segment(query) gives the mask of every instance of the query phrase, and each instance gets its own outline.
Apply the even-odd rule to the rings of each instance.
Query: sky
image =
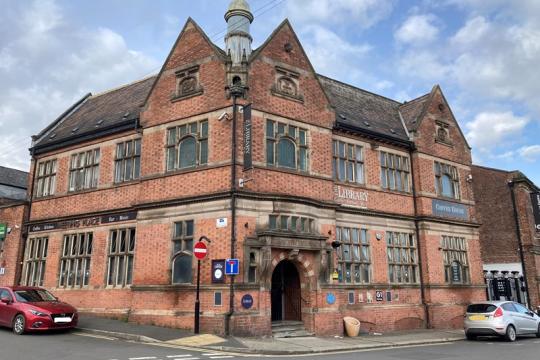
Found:
[[[539,0],[248,0],[255,18],[251,28],[254,48],[261,44],[286,17],[290,20],[315,69],[319,73],[399,101],[408,101],[429,92],[436,83],[440,85],[473,151],[473,160],[476,164],[508,170],[520,170],[540,186],[540,9]],[[89,92],[95,94],[158,72],[188,17],[192,17],[218,46],[223,47],[226,26],[223,16],[231,0],[0,0],[0,165],[29,170],[31,137],[53,121],[72,104]]]

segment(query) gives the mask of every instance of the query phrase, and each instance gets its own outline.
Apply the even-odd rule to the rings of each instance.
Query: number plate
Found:
[[[485,320],[488,318],[484,315],[471,315],[473,316],[469,316],[469,320],[476,321],[480,321]]]
[[[69,317],[57,317],[59,318],[55,318],[54,321],[56,323],[68,323],[72,321],[73,320]]]

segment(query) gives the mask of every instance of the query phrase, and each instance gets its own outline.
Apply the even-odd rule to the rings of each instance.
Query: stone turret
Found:
[[[248,59],[252,51],[251,47],[252,39],[250,32],[250,25],[253,21],[254,17],[246,0],[232,0],[226,13],[225,17],[228,27],[227,33],[225,37],[225,52],[230,55],[233,66],[241,65],[242,61]]]

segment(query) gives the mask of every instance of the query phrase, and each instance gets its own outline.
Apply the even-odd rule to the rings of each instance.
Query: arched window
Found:
[[[178,153],[179,163],[179,168],[183,168],[192,167],[196,165],[196,141],[193,136],[189,136],[180,141],[178,148],[179,154]]]
[[[172,283],[174,284],[187,283],[191,283],[192,277],[192,255],[185,253],[180,253],[173,259],[172,270]]]
[[[451,179],[450,175],[446,174],[443,174],[441,178],[442,189],[441,190],[443,196],[454,198],[455,197],[452,179]]]
[[[171,262],[171,268],[172,274],[171,279],[173,284],[190,283],[192,282],[192,269],[194,225],[193,219],[186,221],[182,221],[174,223],[173,236],[173,254]]]
[[[281,138],[278,143],[278,147],[277,151],[278,153],[278,166],[286,167],[296,169],[296,150],[295,143],[291,139],[287,138]]]
[[[292,125],[268,120],[266,125],[266,159],[268,165],[282,167],[290,169],[297,169],[303,171],[307,171],[307,131]]]
[[[194,122],[167,129],[167,135],[166,166],[168,171],[187,168],[204,165],[208,163],[208,120]]]
[[[434,165],[435,169],[435,186],[437,195],[444,197],[455,199],[460,199],[459,182],[459,178],[457,168],[454,166],[437,162],[436,161]]]

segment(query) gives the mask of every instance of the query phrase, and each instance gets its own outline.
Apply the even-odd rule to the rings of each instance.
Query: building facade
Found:
[[[28,214],[28,204],[26,200],[26,192],[28,180],[28,173],[20,170],[0,166],[0,285],[10,285],[18,282],[18,277],[20,273],[20,267],[17,261],[21,258],[21,253],[23,244],[24,228],[24,224]]]
[[[477,166],[472,166],[475,197],[479,222],[481,223],[480,232],[480,239],[485,277],[488,285],[486,295],[488,299],[506,299],[520,302],[532,308],[540,307],[540,191],[538,187],[519,171],[507,171]]]
[[[384,331],[428,327],[461,327],[465,304],[484,298],[485,286],[482,272],[478,227],[471,181],[471,159],[469,147],[439,87],[411,102],[401,103],[316,74],[289,22],[285,20],[259,48],[252,50],[249,30],[253,17],[245,0],[234,0],[225,15],[228,26],[225,51],[213,44],[195,22],[189,18],[158,75],[100,94],[85,96],[33,139],[31,181],[32,204],[22,265],[22,284],[41,285],[86,312],[175,327],[192,329],[197,263],[192,256],[194,244],[203,237],[210,239],[208,256],[201,262],[201,331],[251,335],[272,334],[272,322],[298,321],[309,331],[323,336],[343,333],[342,316],[358,317],[366,330]],[[236,270],[227,259],[239,259],[238,275],[224,276],[222,272]]]

